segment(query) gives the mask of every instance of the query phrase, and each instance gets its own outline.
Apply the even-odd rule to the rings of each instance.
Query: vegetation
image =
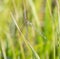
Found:
[[[0,0],[0,59],[60,59],[60,0]]]

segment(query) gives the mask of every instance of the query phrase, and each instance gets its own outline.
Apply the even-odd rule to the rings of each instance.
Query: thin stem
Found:
[[[20,30],[18,25],[15,20],[15,18],[14,18],[12,13],[10,13],[11,16],[13,21],[14,21],[15,24],[20,34],[21,34],[26,45],[27,46],[29,46],[32,50],[32,51],[35,55],[37,59],[41,59],[40,58],[36,52],[31,45],[30,42],[25,39],[25,37]]]
[[[6,48],[4,43],[1,39],[0,42],[1,40],[1,46],[4,59],[7,59],[6,52],[5,53],[5,48]]]
[[[39,28],[40,26],[39,17],[38,17],[34,4],[32,0],[28,0],[28,2],[32,10],[33,15],[35,19],[36,23],[38,26]]]
[[[58,59],[60,59],[60,35],[59,37],[60,33],[60,13],[59,9],[60,11],[59,2],[60,1],[56,0],[58,12],[58,41],[57,39],[58,43]]]
[[[52,21],[52,41],[53,47],[52,45],[53,49],[53,58],[55,59],[55,27],[53,19],[53,14],[52,16],[51,8],[49,4],[49,1],[47,0],[47,2],[50,14]]]

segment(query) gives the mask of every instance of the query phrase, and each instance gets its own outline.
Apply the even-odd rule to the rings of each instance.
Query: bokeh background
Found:
[[[60,0],[0,0],[0,59],[60,59]]]

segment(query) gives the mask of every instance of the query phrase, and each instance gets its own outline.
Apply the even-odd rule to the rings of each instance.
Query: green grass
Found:
[[[0,59],[60,59],[60,6],[59,8],[60,4],[60,0],[0,0]]]

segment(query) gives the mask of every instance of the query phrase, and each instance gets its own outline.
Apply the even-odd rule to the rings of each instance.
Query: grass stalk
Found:
[[[5,48],[6,48],[4,43],[3,40],[0,40],[1,42],[0,41],[1,45],[2,51],[4,59],[7,59],[6,52],[5,53]]]
[[[10,13],[11,16],[13,21],[14,21],[15,24],[20,34],[21,34],[26,45],[26,46],[30,47],[32,51],[36,57],[37,59],[41,59],[40,58],[36,52],[33,48],[29,41],[26,40],[25,37],[20,30],[18,25],[12,13]]]

